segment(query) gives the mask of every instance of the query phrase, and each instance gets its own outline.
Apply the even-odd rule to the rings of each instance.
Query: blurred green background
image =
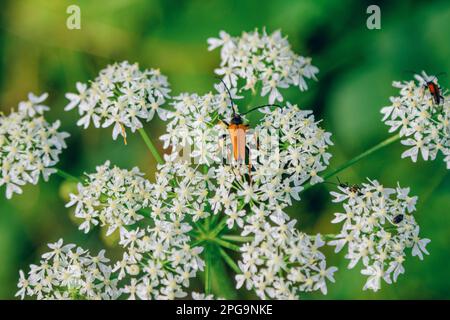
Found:
[[[214,83],[213,70],[219,63],[219,52],[207,52],[206,39],[224,30],[234,35],[266,26],[270,32],[280,28],[288,36],[295,52],[314,58],[312,63],[320,68],[319,83],[312,83],[307,94],[292,90],[287,93],[289,100],[314,111],[317,118],[323,118],[322,126],[333,133],[332,168],[387,137],[387,128],[380,120],[379,110],[396,91],[391,85],[392,80],[411,78],[405,70],[426,70],[430,73],[450,72],[450,1],[392,1],[378,2],[381,8],[381,30],[367,30],[366,25],[368,1],[351,0],[204,1],[111,0],[107,1],[3,0],[0,12],[0,108],[7,113],[30,92],[50,92],[49,105],[53,108],[46,117],[51,121],[61,119],[63,129],[71,134],[60,164],[63,169],[75,175],[95,170],[95,166],[109,159],[115,164],[128,169],[137,164],[152,180],[156,164],[138,136],[131,136],[127,147],[119,140],[113,142],[110,128],[84,130],[76,126],[77,112],[63,112],[66,101],[63,94],[74,91],[76,81],[92,80],[107,63],[125,60],[140,63],[141,67],[156,67],[169,77],[174,92],[208,92]],[[389,187],[400,181],[403,186],[411,186],[411,193],[420,197],[416,218],[421,226],[421,235],[432,240],[428,247],[431,254],[422,261],[408,256],[405,273],[394,286],[384,285],[378,293],[361,291],[365,280],[358,269],[347,270],[343,252],[336,255],[327,248],[328,262],[339,267],[335,284],[329,284],[329,295],[306,294],[305,299],[409,299],[450,298],[450,181],[441,156],[434,162],[400,160],[403,147],[395,143],[340,174],[340,180],[356,183],[367,177],[376,178]],[[78,232],[71,211],[64,208],[64,189],[68,187],[59,177],[53,176],[50,182],[24,188],[24,194],[7,201],[1,188],[0,205],[0,298],[13,299],[19,269],[27,269],[45,249],[45,245],[60,238],[90,248],[95,252],[101,248],[114,246],[113,241],[105,238],[102,230],[86,235]],[[301,229],[307,232],[333,233],[339,229],[329,222],[340,207],[331,203],[328,193],[331,186],[324,185],[311,188],[288,213],[299,219]],[[66,25],[66,7],[75,3],[81,7],[81,30],[67,30]],[[154,139],[164,132],[164,123],[155,119],[145,128]],[[441,78],[441,86],[449,87],[449,76]],[[244,291],[236,297],[249,297]]]

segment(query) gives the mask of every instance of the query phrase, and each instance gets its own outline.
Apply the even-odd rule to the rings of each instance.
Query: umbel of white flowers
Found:
[[[99,224],[108,228],[107,235],[111,234],[114,230],[119,229],[120,238],[119,245],[124,249],[123,258],[111,265],[108,274],[113,273],[115,281],[115,289],[93,284],[105,280],[102,274],[81,280],[74,288],[80,291],[83,296],[88,297],[116,298],[125,295],[129,298],[152,299],[170,299],[186,297],[185,288],[189,287],[190,279],[196,276],[197,272],[204,270],[204,262],[199,256],[203,249],[199,246],[191,246],[192,240],[188,233],[192,228],[185,219],[178,206],[162,207],[158,210],[157,206],[172,200],[175,188],[168,184],[167,175],[160,173],[159,184],[152,184],[144,178],[136,167],[130,171],[113,167],[107,162],[103,165],[98,167],[95,173],[86,175],[87,179],[78,185],[78,194],[71,194],[68,206],[75,206],[75,216],[81,219],[80,229],[87,233],[95,226]],[[46,284],[45,277],[38,279],[31,269],[26,284],[33,284],[40,289]],[[151,221],[146,220],[148,226],[140,227],[135,224],[149,214],[147,208],[151,208]],[[196,172],[185,165],[187,175],[185,180],[194,184],[190,175]],[[54,298],[54,293],[47,287],[42,298]],[[40,291],[31,294],[40,297]],[[180,201],[182,195],[189,196],[180,192]],[[91,291],[83,290],[87,286]],[[192,187],[194,193],[196,188]]]
[[[161,119],[165,118],[164,109],[159,108],[165,101],[170,91],[166,76],[160,74],[159,70],[154,69],[140,71],[138,64],[131,64],[125,62],[112,64],[101,70],[97,78],[88,85],[78,82],[76,86],[79,93],[67,93],[66,97],[71,101],[64,110],[69,111],[77,106],[80,117],[76,124],[88,128],[91,122],[96,128],[113,126],[112,136],[114,141],[120,133],[126,140],[125,128],[129,128],[133,132],[143,127],[141,120],[151,121],[156,111]]]
[[[118,228],[122,229],[127,226],[135,223],[144,217],[138,211],[147,206],[149,201],[151,189],[151,183],[142,177],[143,175],[136,166],[130,171],[121,169],[117,167],[110,168],[110,162],[108,161],[103,165],[98,167],[95,173],[86,175],[87,179],[82,182],[78,183],[78,194],[70,194],[70,201],[65,207],[75,206],[75,217],[85,220],[78,228],[88,233],[92,227],[101,223],[101,226],[108,226],[107,233],[108,236]]]
[[[53,123],[48,123],[45,119],[43,115],[49,108],[43,104],[48,95],[46,93],[40,96],[29,93],[27,101],[20,102],[17,111],[13,111],[7,116],[0,114],[0,167],[1,171],[0,182],[0,187],[6,185],[6,196],[9,200],[15,193],[22,193],[22,186],[28,183],[37,184],[41,175],[46,182],[50,175],[57,171],[53,167],[57,164],[63,148],[66,148],[65,140],[70,134],[58,131],[61,122],[58,120]]]
[[[431,240],[419,238],[419,227],[412,214],[416,209],[417,196],[409,197],[410,188],[386,188],[374,179],[357,187],[338,187],[340,192],[331,192],[334,202],[343,202],[344,213],[335,213],[335,218],[332,223],[343,223],[341,232],[329,244],[334,246],[337,253],[346,246],[348,247],[346,258],[350,260],[348,268],[354,268],[360,261],[364,268],[361,273],[369,277],[363,289],[379,290],[382,280],[388,283],[396,282],[399,275],[405,272],[403,265],[406,255],[405,250],[412,248],[412,256],[418,256],[422,261],[423,253],[428,254],[426,246]]]
[[[315,75],[319,72],[318,68],[311,64],[311,58],[306,58],[298,55],[293,52],[286,37],[283,37],[279,30],[271,34],[267,34],[265,30],[261,34],[256,30],[252,32],[243,32],[240,37],[233,37],[224,31],[220,31],[220,38],[208,38],[209,50],[220,48],[221,60],[221,66],[214,71],[221,76],[227,85],[234,88],[238,86],[238,79],[244,79],[245,85],[239,90],[254,90],[260,80],[262,84],[261,96],[269,95],[268,100],[271,105],[277,101],[283,101],[283,97],[279,89],[288,87],[292,85],[297,86],[303,91],[308,89],[305,79],[316,79]]]
[[[222,234],[249,240],[241,246],[231,244],[221,247],[223,256],[235,273],[235,287],[251,290],[262,299],[296,299],[304,292],[319,291],[326,295],[328,282],[333,282],[337,267],[327,265],[326,257],[320,250],[326,243],[324,235],[306,235],[296,229],[297,222],[285,212],[294,200],[300,200],[300,193],[306,186],[322,182],[320,175],[329,165],[331,134],[322,129],[311,112],[285,101],[280,108],[263,108],[258,110],[261,120],[254,126],[263,142],[269,140],[273,131],[279,137],[278,152],[271,152],[265,143],[255,150],[250,181],[248,174],[248,166],[242,163],[226,164],[216,158],[221,146],[205,132],[214,132],[217,138],[227,132],[217,121],[231,118],[230,98],[221,85],[208,94],[183,93],[171,98],[166,77],[155,70],[140,71],[137,65],[124,62],[105,68],[90,86],[77,83],[79,94],[66,94],[70,102],[66,109],[78,108],[81,117],[77,124],[87,127],[91,121],[98,127],[114,126],[113,139],[129,128],[132,132],[143,127],[142,120],[150,120],[156,111],[167,124],[165,133],[160,137],[167,151],[163,163],[158,165],[155,183],[149,182],[137,168],[125,171],[106,162],[84,178],[66,206],[74,208],[76,217],[80,219],[80,229],[86,233],[98,226],[107,227],[107,235],[117,230],[120,236],[119,245],[123,251],[122,258],[111,263],[102,251],[96,256],[72,244],[63,245],[62,240],[50,245],[51,251],[43,255],[39,265],[32,265],[27,277],[21,270],[17,296],[31,296],[41,299],[123,299],[170,299],[187,297],[193,279],[207,269],[207,247],[201,238],[205,221],[217,223],[208,235],[220,244]],[[362,273],[369,276],[365,289],[378,290],[381,278],[389,283],[404,271],[402,265],[406,249],[412,248],[412,254],[421,257],[429,240],[418,238],[419,228],[412,215],[418,197],[409,197],[407,188],[385,189],[374,180],[356,189],[342,184],[339,188],[341,193],[333,193],[336,201],[344,201],[345,213],[336,214],[335,222],[344,222],[343,230],[328,243],[340,250],[347,244],[352,268],[361,260],[364,267]],[[216,71],[230,87],[231,97],[238,99],[237,92],[250,90],[267,97],[269,103],[284,100],[280,89],[295,85],[301,90],[307,90],[305,79],[314,79],[319,70],[311,64],[311,59],[296,55],[279,31],[272,34],[254,31],[235,38],[221,31],[219,39],[208,39],[209,49],[221,47],[221,66]],[[237,264],[226,254],[225,249],[234,249],[240,256]],[[193,292],[193,299],[213,299],[213,295]],[[186,159],[179,151],[187,145],[193,149]],[[161,108],[167,99],[170,103],[169,107]],[[261,92],[256,91],[258,82],[262,85]]]
[[[20,290],[15,294],[23,299],[26,296],[34,296],[38,299],[75,299],[79,298],[96,299],[106,299],[117,298],[118,291],[117,288],[117,279],[112,278],[112,267],[108,264],[110,260],[104,256],[105,250],[101,250],[97,256],[92,256],[89,251],[76,246],[75,244],[68,244],[64,245],[62,238],[58,242],[48,245],[51,251],[43,254],[39,265],[32,265],[27,278],[21,270],[18,286]]]
[[[392,104],[383,108],[380,112],[384,115],[383,120],[390,128],[389,132],[399,131],[399,135],[403,138],[401,143],[409,148],[402,154],[402,158],[410,157],[416,163],[419,153],[424,160],[434,160],[439,153],[443,154],[447,169],[450,169],[450,97],[446,95],[445,91],[439,93],[444,95],[440,100],[440,104],[437,104],[431,92],[427,87],[429,80],[439,87],[436,76],[429,76],[423,71],[421,75],[415,75],[417,82],[413,81],[393,81],[393,87],[400,89],[400,96],[391,97],[390,100]]]

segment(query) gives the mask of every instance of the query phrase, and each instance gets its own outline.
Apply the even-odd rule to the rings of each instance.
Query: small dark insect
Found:
[[[403,214],[399,214],[397,215],[393,218],[394,225],[395,224],[397,224],[403,221],[404,217],[404,215]]]
[[[360,196],[364,195],[363,194],[361,190],[361,186],[360,186],[356,184],[350,185],[348,182],[342,183],[338,177],[337,176],[338,184],[340,187],[348,189],[349,191],[354,193]]]

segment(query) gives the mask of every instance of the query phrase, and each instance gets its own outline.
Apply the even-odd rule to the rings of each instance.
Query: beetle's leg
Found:
[[[251,173],[252,169],[251,158],[251,151],[249,147],[247,146],[246,145],[246,149],[247,153],[246,151],[248,158],[248,170],[249,184],[252,185],[252,180]],[[244,163],[245,165],[245,160]]]
[[[257,151],[261,150],[260,149],[260,145],[258,136],[256,132],[255,131],[254,135],[256,146]],[[260,156],[257,156],[256,162],[257,161],[260,165],[261,163],[261,161]]]
[[[248,165],[248,172],[249,180],[249,184],[252,185],[252,174],[251,176],[252,166],[250,162]]]
[[[223,120],[218,120],[218,123],[221,125],[226,127],[227,129],[229,127],[229,123]]]
[[[122,133],[123,141],[124,139],[124,144],[127,145],[127,141],[125,128],[123,124],[121,122],[120,124]]]

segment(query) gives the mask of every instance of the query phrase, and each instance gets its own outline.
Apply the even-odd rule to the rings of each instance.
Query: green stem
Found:
[[[221,248],[219,248],[219,251],[225,262],[230,266],[232,270],[238,274],[242,273],[242,272],[238,266],[230,256]]]
[[[324,240],[328,241],[329,240],[335,240],[336,236],[335,234],[322,234],[324,235],[320,235],[324,238]]]
[[[214,253],[212,263],[211,269],[212,279],[212,290],[216,297],[222,297],[228,299],[237,299],[237,293],[235,289],[234,279],[233,278],[228,271],[228,267],[227,264],[222,257],[220,253],[220,247],[216,244],[211,244]]]
[[[228,242],[219,238],[215,238],[212,240],[221,246],[237,252],[241,252],[240,247],[238,246]]]
[[[212,217],[211,220],[211,224],[213,227],[216,223],[219,217],[219,214],[215,214],[211,213]]]
[[[64,179],[82,183],[81,179],[78,178],[58,168],[54,168],[56,169],[56,174],[57,174]]]
[[[143,128],[138,129],[138,130],[146,145],[152,154],[154,158],[157,162],[159,164],[164,164],[164,161],[154,145],[147,134]]]
[[[211,227],[211,216],[209,216],[205,218],[204,225],[203,227],[206,228],[204,229],[209,231]]]
[[[192,221],[194,225],[198,231],[200,235],[202,235],[206,234],[206,229],[203,228],[199,222]]]
[[[254,237],[250,236],[245,237],[236,235],[223,235],[221,238],[224,240],[232,241],[237,242],[250,242],[254,240]]]
[[[194,241],[190,244],[191,249],[192,248],[193,248],[200,245],[204,242],[206,241],[203,239],[199,239]]]
[[[206,245],[205,248],[205,291],[206,295],[209,295],[211,292],[211,262],[212,264],[211,258],[211,254],[210,249],[211,251],[210,245]]]
[[[383,141],[355,157],[331,171],[323,175],[322,177],[325,181],[332,177],[349,167],[366,157],[387,146],[401,139],[401,137],[397,134]],[[300,192],[303,192],[314,186],[309,183],[304,186],[306,187]]]
[[[227,224],[227,219],[226,217],[221,221],[220,221],[216,227],[211,231],[210,236],[212,238],[213,238],[219,234],[225,227]]]

